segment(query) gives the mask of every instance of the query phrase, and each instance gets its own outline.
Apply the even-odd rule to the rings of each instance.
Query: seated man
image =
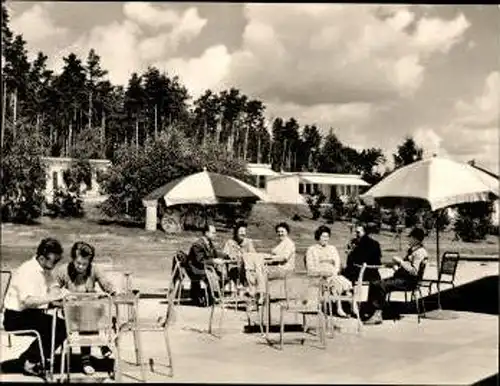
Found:
[[[47,238],[41,241],[34,257],[20,265],[14,272],[9,288],[5,296],[4,309],[4,326],[6,331],[23,330],[36,330],[40,335],[45,358],[49,358],[51,351],[52,317],[42,311],[47,308],[48,304],[62,299],[68,290],[57,290],[51,289],[54,279],[52,271],[61,259],[64,250],[58,240]],[[24,372],[29,375],[41,375],[47,363],[40,363],[40,355],[38,343],[35,339],[25,352],[21,354],[19,359],[23,362]],[[66,331],[64,321],[58,317],[55,332],[55,349],[61,345],[66,338]]]
[[[203,281],[208,287],[209,283],[207,276],[207,272],[205,269],[205,264],[211,264],[212,260],[218,257],[217,252],[213,244],[216,232],[215,226],[211,224],[207,224],[202,230],[203,234],[201,238],[195,241],[192,245],[187,256],[185,269],[191,279],[191,297],[196,304],[201,306],[205,304],[207,300],[211,305],[212,299],[203,299],[203,293],[200,287],[200,282]],[[222,272],[218,272],[219,277],[215,278],[222,285],[220,278],[222,276]]]
[[[379,242],[370,237],[368,230],[366,229],[366,225],[358,225],[355,231],[356,235],[355,239],[351,240],[348,250],[349,250],[346,265],[341,274],[346,277],[353,283],[358,280],[360,269],[361,268],[355,265],[361,265],[365,263],[368,265],[381,265],[381,250]],[[381,279],[378,269],[366,269],[364,275],[363,280],[371,282],[376,281]]]
[[[418,275],[421,263],[428,257],[427,252],[422,243],[425,236],[424,230],[420,228],[413,228],[409,235],[409,248],[405,258],[395,257],[393,259],[395,263],[394,269],[396,269],[394,275],[390,278],[373,282],[370,285],[368,296],[368,303],[374,311],[373,315],[364,324],[378,324],[382,323],[382,310],[385,304],[387,295],[390,292],[400,290],[408,290],[415,287],[418,282]]]

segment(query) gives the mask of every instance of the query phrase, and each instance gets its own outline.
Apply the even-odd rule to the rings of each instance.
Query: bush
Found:
[[[208,171],[229,175],[245,181],[249,180],[244,162],[230,157],[224,149],[213,142],[207,141],[204,146],[196,145],[178,129],[170,126],[167,131],[162,132],[157,140],[151,139],[146,142],[143,148],[137,149],[132,146],[123,146],[117,151],[117,155],[112,166],[109,170],[98,177],[104,192],[110,196],[101,207],[105,214],[109,216],[114,216],[126,214],[134,219],[143,219],[145,212],[142,202],[143,197],[155,189],[177,178],[201,171],[205,166]]]
[[[49,210],[52,217],[62,217],[60,218],[71,217],[80,218],[84,216],[83,202],[79,195],[78,195],[73,192],[68,192],[61,190],[59,190],[54,193],[54,198],[52,203],[47,205],[47,209]]]
[[[335,210],[332,204],[330,204],[326,209],[323,214],[323,218],[327,221],[328,224],[333,224],[337,219],[338,218]]]
[[[2,161],[0,172],[1,176],[1,193],[0,210],[3,222],[32,223],[42,214],[42,208],[45,202],[44,191],[46,182],[45,169],[41,159],[47,148],[46,140],[31,127],[27,125],[18,125],[17,130],[17,136],[15,140],[7,135],[5,139]]]
[[[454,225],[454,229],[457,235],[465,242],[473,242],[485,239],[491,228],[491,215],[493,211],[493,202],[478,202],[476,203],[469,203],[458,206],[458,216]]]
[[[312,219],[315,220],[319,219],[321,216],[321,206],[322,204],[326,199],[325,195],[321,192],[318,193],[313,195],[307,195],[306,197],[306,201],[308,205],[312,215]]]

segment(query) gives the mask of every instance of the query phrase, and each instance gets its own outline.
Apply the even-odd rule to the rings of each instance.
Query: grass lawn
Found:
[[[88,241],[96,247],[97,254],[96,261],[105,257],[111,257],[115,265],[132,272],[135,277],[156,280],[168,279],[170,272],[172,255],[179,249],[187,251],[190,245],[200,234],[195,232],[184,232],[179,235],[168,235],[160,231],[148,232],[143,229],[114,225],[102,225],[91,219],[51,219],[44,216],[39,224],[30,226],[7,224],[2,224],[1,260],[3,269],[12,269],[34,254],[36,246],[43,237],[51,236],[60,239],[65,249],[65,259],[69,259],[69,253],[72,243],[79,240]],[[249,236],[254,239],[256,250],[264,252],[269,250],[276,244],[273,224],[286,219],[269,212],[258,220],[250,224],[248,231]],[[461,253],[483,255],[498,255],[498,237],[490,236],[485,241],[474,243],[452,242],[453,232],[445,232],[440,235],[441,253],[447,250],[459,251]],[[297,270],[304,270],[303,257],[308,246],[313,243],[313,231],[321,223],[307,219],[299,222],[288,221],[291,227],[291,236],[297,247]],[[402,245],[403,251],[398,252],[398,243],[390,232],[384,230],[379,234],[373,235],[381,244],[383,252],[383,260],[389,260],[395,254],[403,255],[406,248],[406,240],[403,236]],[[338,249],[343,260],[345,260],[344,248],[351,236],[348,223],[336,222],[332,226],[332,242]],[[431,260],[435,258],[436,242],[434,232],[424,242],[431,256]],[[216,245],[222,247],[225,240],[231,236],[230,230],[220,230],[217,235]]]

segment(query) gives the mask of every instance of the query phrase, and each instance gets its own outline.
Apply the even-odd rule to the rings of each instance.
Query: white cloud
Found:
[[[123,7],[124,13],[127,17],[122,21],[115,21],[109,25],[97,26],[81,36],[75,41],[51,58],[51,66],[57,70],[61,70],[63,63],[62,58],[72,52],[76,53],[81,59],[85,59],[90,49],[94,48],[101,57],[102,66],[109,71],[109,78],[113,83],[126,85],[132,72],[140,72],[157,62],[166,62],[168,57],[174,57],[180,45],[191,41],[198,36],[208,21],[200,17],[197,8],[191,7],[182,12],[163,8],[159,9],[147,3],[126,3]],[[146,35],[145,25],[156,29],[152,34]],[[212,84],[212,80],[202,80],[202,84]],[[209,60],[214,55],[210,52],[210,56],[202,58]]]
[[[492,72],[486,79],[482,93],[478,97],[473,98],[469,101],[463,100],[458,101],[455,106],[455,116],[447,126],[440,129],[441,137],[438,142],[450,154],[463,162],[474,159],[491,170],[498,173],[499,167],[499,145],[500,113],[499,101],[500,85],[498,72]]]
[[[59,41],[65,38],[68,33],[68,29],[57,25],[51,17],[49,10],[49,3],[44,3],[40,4],[36,4],[29,8],[24,12],[17,15],[9,9],[9,13],[13,16],[10,23],[11,29],[17,34],[22,34],[31,49],[29,57],[33,57],[39,50],[43,51],[47,48],[53,46]]]
[[[216,45],[208,48],[200,57],[188,59],[178,58],[174,58],[164,62],[155,63],[161,69],[168,69],[168,72],[179,77],[186,86],[193,98],[197,98],[207,89],[211,89],[214,91],[218,91],[225,87],[224,79],[231,61],[231,56],[224,45]]]
[[[422,147],[424,151],[424,158],[430,157],[435,154],[441,156],[445,156],[445,157],[449,155],[448,151],[443,147],[443,138],[438,134],[436,130],[429,127],[421,127],[414,131],[412,136],[418,146]]]
[[[176,19],[170,31],[161,33],[145,39],[141,41],[138,48],[142,57],[146,60],[154,60],[166,57],[165,56],[177,51],[180,44],[188,42],[196,38],[200,33],[208,21],[199,17],[197,8],[189,8],[180,16]]]
[[[147,2],[126,2],[123,7],[123,12],[129,19],[141,24],[157,28],[163,26],[177,24],[179,17],[175,11],[168,9],[160,9]]]
[[[417,20],[411,7],[383,7],[359,5],[323,4],[247,4],[244,11],[248,21],[244,32],[242,48],[234,53],[227,80],[247,92],[266,99],[280,98],[284,102],[291,102],[303,105],[334,103],[367,103],[383,101],[401,97],[411,97],[422,83],[425,75],[425,64],[428,56],[447,52],[460,41],[469,25],[463,14],[451,20],[421,18]],[[417,24],[411,32],[406,29],[412,22]],[[379,16],[380,11],[386,15],[385,19]],[[435,37],[437,29],[441,35]]]

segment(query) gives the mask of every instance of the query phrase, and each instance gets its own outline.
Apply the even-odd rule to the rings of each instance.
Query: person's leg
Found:
[[[397,278],[389,278],[383,280],[371,282],[368,297],[368,303],[374,312],[372,316],[365,324],[378,324],[382,322],[382,311],[386,303],[387,295],[389,293],[396,290],[404,289],[407,284],[405,280]]]
[[[83,347],[81,347],[81,352],[82,370],[84,374],[91,375],[95,373],[95,369],[93,367],[91,363],[91,347],[87,346]]]

